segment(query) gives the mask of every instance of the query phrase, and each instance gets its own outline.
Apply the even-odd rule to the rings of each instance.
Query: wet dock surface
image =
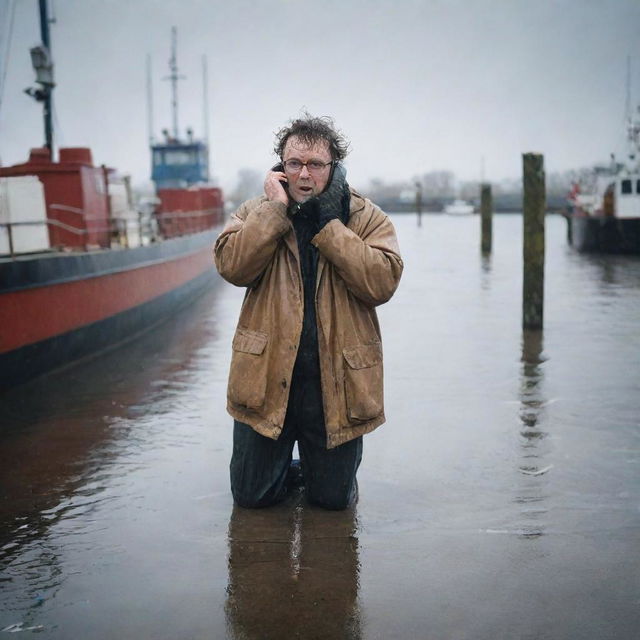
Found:
[[[521,332],[521,218],[504,214],[494,218],[494,256],[480,257],[478,217],[424,216],[421,230],[412,216],[394,216],[406,265],[397,297],[379,310],[385,347],[387,424],[365,438],[359,504],[347,512],[327,512],[308,506],[300,494],[272,510],[249,511],[233,507],[228,484],[232,421],[223,410],[230,345],[243,292],[222,282],[188,309],[131,344],[0,396],[0,636],[14,632],[50,638],[193,638],[514,639],[624,639],[637,637],[640,615],[640,259],[578,255],[566,247],[564,219],[547,218],[545,334]]]

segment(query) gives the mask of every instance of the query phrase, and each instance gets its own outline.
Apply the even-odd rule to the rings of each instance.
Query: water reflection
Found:
[[[571,264],[582,270],[586,268],[590,270],[589,279],[594,282],[598,282],[602,285],[599,290],[601,294],[614,290],[619,287],[630,290],[640,288],[640,259],[633,255],[612,255],[592,253],[577,253],[571,250],[567,258]]]
[[[206,311],[211,305],[214,292],[209,292],[188,309],[133,341],[99,357],[40,378],[2,394],[0,400],[0,575],[7,615],[12,611],[27,626],[45,601],[49,602],[68,576],[70,569],[62,570],[64,554],[82,553],[84,539],[105,527],[94,515],[109,503],[138,500],[138,496],[128,496],[127,476],[140,467],[140,451],[153,445],[159,415],[171,409],[186,379],[200,366],[197,361],[216,328],[202,322],[198,311]],[[106,549],[93,545],[93,558],[112,557],[118,550],[113,545]]]
[[[355,508],[342,512],[329,512],[310,507],[299,494],[283,505],[261,510],[248,510],[234,506],[229,525],[229,572],[227,592],[226,613],[229,637],[240,639],[277,639],[289,637],[358,640],[361,636],[360,610],[358,605],[359,563],[356,514]]]
[[[39,518],[48,524],[62,514],[54,506],[70,496],[94,495],[104,487],[108,470],[117,458],[135,453],[136,445],[144,446],[144,439],[137,435],[128,418],[138,415],[158,415],[170,407],[181,387],[181,378],[189,375],[199,350],[211,337],[198,323],[198,315],[190,310],[188,314],[181,315],[131,343],[95,359],[41,378],[3,394],[0,398],[1,427],[0,434],[0,495],[6,499],[0,501],[0,545],[13,527],[13,521],[25,518],[36,522]],[[197,303],[196,308],[211,303],[208,299]]]
[[[492,273],[492,253],[481,253],[481,288],[486,291],[490,289],[492,283],[491,279]]]
[[[519,492],[514,501],[520,506],[522,524],[519,528],[520,535],[525,538],[537,538],[544,534],[545,528],[544,524],[547,514],[544,476],[552,467],[546,463],[546,452],[545,440],[549,434],[543,429],[545,408],[547,404],[543,391],[543,365],[546,359],[543,355],[543,331],[524,330],[522,337],[520,405],[519,414],[521,443],[521,461],[519,469],[522,479]]]

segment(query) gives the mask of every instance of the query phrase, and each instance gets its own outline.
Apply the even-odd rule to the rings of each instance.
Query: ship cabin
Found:
[[[208,152],[207,144],[203,141],[195,140],[191,130],[187,130],[188,138],[186,142],[174,137],[169,136],[168,131],[164,130],[165,141],[161,143],[151,145],[152,157],[152,178],[157,190],[183,188],[199,183],[206,183],[209,179]]]
[[[220,188],[212,186],[209,181],[208,145],[203,141],[195,140],[191,129],[187,130],[187,140],[184,141],[175,136],[171,137],[166,129],[162,131],[165,138],[163,143],[151,144],[152,162],[152,179],[155,184],[157,193],[157,203],[154,213],[160,234],[165,239],[202,231],[213,227],[221,222],[223,217],[223,200]]]
[[[617,181],[615,199],[616,197],[616,216],[620,218],[636,218],[640,217],[640,172],[636,172],[623,176]]]

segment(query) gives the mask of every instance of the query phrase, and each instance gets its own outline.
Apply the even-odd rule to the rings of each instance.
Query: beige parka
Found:
[[[333,219],[311,240],[319,251],[316,287],[316,312],[321,380],[328,449],[371,431],[384,422],[382,344],[375,307],[389,300],[397,288],[403,268],[395,232],[389,217],[370,201],[352,190],[348,225]],[[223,278],[235,285],[247,288],[232,346],[232,356],[227,395],[227,410],[232,417],[249,425],[264,436],[277,439],[283,429],[291,380],[303,323],[303,286],[296,238],[284,204],[268,200],[263,196],[244,203],[228,222],[216,242],[214,250],[216,267]]]

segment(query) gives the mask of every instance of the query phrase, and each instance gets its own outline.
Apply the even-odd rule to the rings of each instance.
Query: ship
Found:
[[[579,252],[591,252],[611,254],[640,254],[640,105],[634,114],[627,116],[627,151],[623,160],[619,160],[613,153],[609,163],[597,166],[579,181],[573,184],[568,200],[567,214],[569,243]]]
[[[455,199],[454,201],[444,206],[443,212],[449,215],[470,215],[474,213],[474,205],[462,199]]]
[[[155,195],[139,206],[134,206],[129,179],[112,168],[94,163],[90,147],[61,148],[54,160],[51,99],[54,85],[48,29],[47,2],[39,1],[42,45],[30,50],[39,88],[26,91],[44,106],[45,146],[31,150],[27,162],[0,168],[0,392],[78,360],[111,349],[143,332],[195,299],[218,279],[210,253],[223,218],[224,200],[220,189],[209,184],[208,141],[195,139],[190,129],[185,138],[178,135],[176,116],[173,133],[150,145]],[[172,75],[177,76],[174,29]]]

